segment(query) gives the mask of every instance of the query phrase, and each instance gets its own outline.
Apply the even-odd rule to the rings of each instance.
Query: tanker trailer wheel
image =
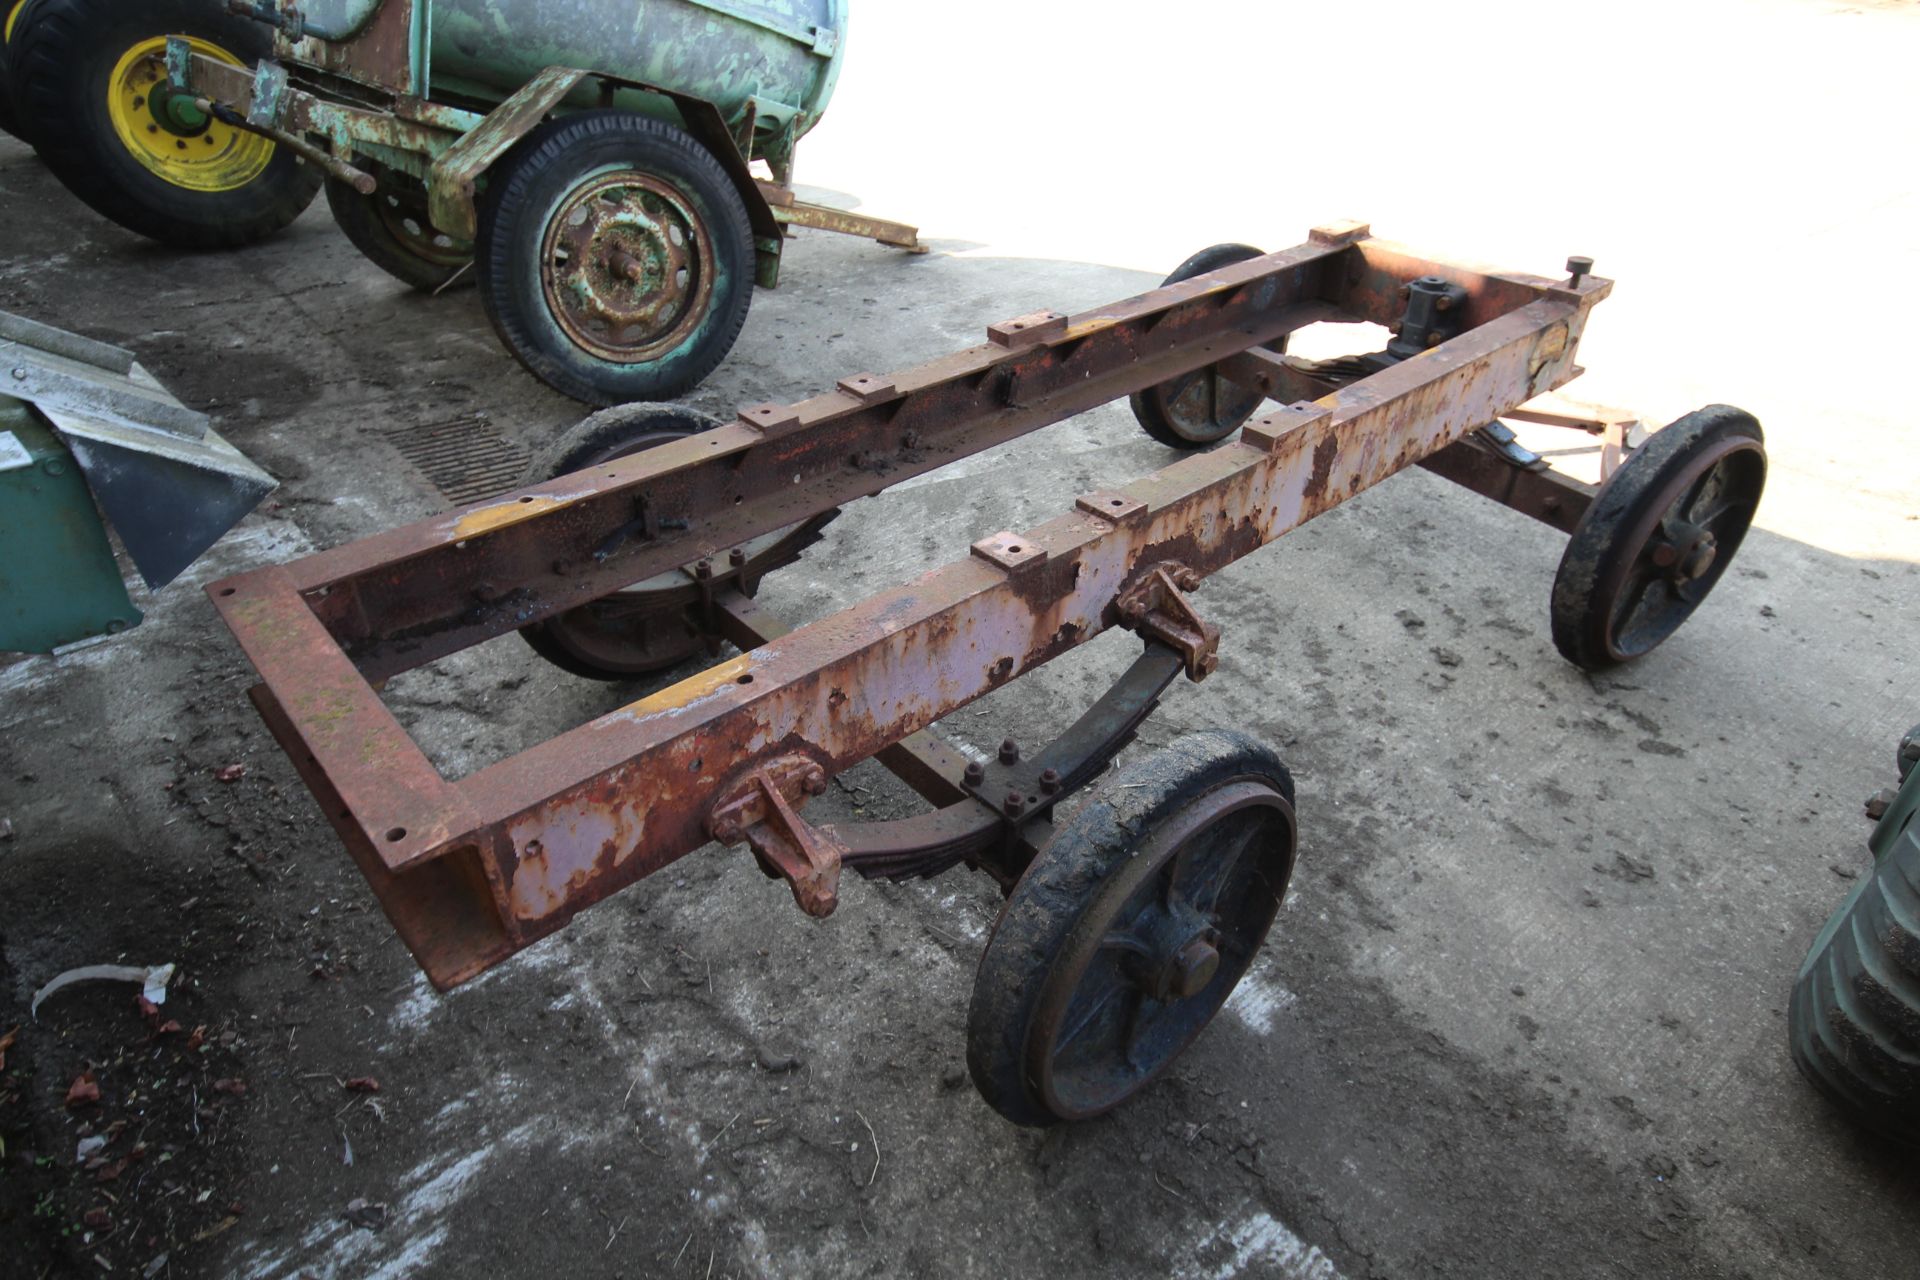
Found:
[[[1909,762],[1905,783],[1879,822],[1871,842],[1877,857],[1871,872],[1826,923],[1812,945],[1795,982],[1789,1006],[1789,1049],[1798,1068],[1819,1091],[1860,1123],[1909,1145],[1920,1145],[1920,779]]]
[[[627,680],[670,668],[709,649],[708,630],[702,625],[700,580],[690,571],[676,569],[520,629],[521,636],[541,657],[574,675],[601,680]],[[720,421],[685,406],[635,403],[599,410],[553,440],[529,467],[529,484],[609,464],[616,460],[714,428]],[[796,560],[838,513],[836,509],[746,542],[739,558],[709,564],[708,590],[738,584],[750,594],[762,575]],[[605,479],[619,474],[609,467]]]
[[[324,184],[328,205],[341,232],[370,262],[416,290],[432,293],[472,278],[473,244],[438,231],[429,220],[425,187],[410,176],[382,168],[375,170],[378,186],[372,195],[364,195],[340,179],[329,177]]]
[[[1589,671],[1599,671],[1646,654],[1671,635],[1704,600],[1736,553],[1754,517],[1765,481],[1766,459],[1760,423],[1748,413],[1727,405],[1713,405],[1688,413],[1659,432],[1629,456],[1601,488],[1569,539],[1557,572],[1551,599],[1551,630],[1556,647],[1571,663]]]
[[[266,28],[225,12],[217,0],[158,0],[135,5],[118,0],[34,0],[26,21],[19,23],[10,63],[17,110],[30,124],[30,139],[47,165],[73,193],[104,216],[141,235],[179,247],[206,249],[232,247],[257,241],[289,224],[314,199],[323,175],[269,140],[216,120],[194,107],[191,95],[172,92],[166,78],[165,37],[186,34],[195,51],[240,66],[272,52]]]
[[[1172,447],[1191,450],[1215,443],[1241,427],[1264,402],[1264,394],[1221,377],[1210,366],[1175,377],[1130,396],[1130,406],[1140,426],[1154,439]],[[1163,287],[1263,255],[1261,250],[1242,244],[1219,244],[1199,251],[1181,264],[1161,283]],[[1284,337],[1272,349],[1284,351]]]
[[[977,1089],[994,1108],[1014,1123],[1037,1126],[1098,1115],[1139,1092],[1200,1034],[1248,969],[1283,899],[1295,858],[1296,832],[1291,775],[1270,748],[1239,732],[1208,730],[1184,736],[1107,783],[1046,843],[1010,895],[980,962],[968,1016],[968,1064]]]
[[[724,357],[741,331],[751,298],[754,262],[749,220],[739,193],[714,157],[686,132],[629,111],[593,110],[554,119],[527,137],[490,177],[479,217],[479,287],[485,310],[504,344],[534,376],[572,397],[599,405],[670,398],[698,384]]]

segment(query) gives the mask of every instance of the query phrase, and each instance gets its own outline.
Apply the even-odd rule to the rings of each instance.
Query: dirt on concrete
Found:
[[[296,1277],[521,1276],[1884,1276],[1907,1274],[1920,1211],[1910,1159],[1854,1132],[1796,1079],[1784,1053],[1784,998],[1805,943],[1862,864],[1856,797],[1875,788],[1910,709],[1878,718],[1916,673],[1888,629],[1920,622],[1920,572],[1910,560],[1846,558],[1762,528],[1704,612],[1658,655],[1616,676],[1589,679],[1558,660],[1545,631],[1556,536],[1422,474],[1397,478],[1211,581],[1198,599],[1224,629],[1221,672],[1202,687],[1177,686],[1125,760],[1205,724],[1244,727],[1286,755],[1301,794],[1301,867],[1273,938],[1225,1013],[1156,1087],[1106,1118],[1040,1133],[1008,1126],[974,1094],[963,1064],[967,996],[1001,899],[984,877],[847,885],[836,916],[810,921],[741,854],[707,849],[584,915],[561,933],[445,998],[427,986],[244,695],[252,677],[198,585],[431,513],[445,501],[390,444],[391,429],[473,416],[529,452],[583,411],[529,380],[496,346],[472,293],[419,298],[359,260],[318,209],[269,245],[209,258],[159,251],[91,217],[16,145],[0,141],[0,307],[123,345],[283,482],[262,509],[110,644],[0,666],[0,1031],[20,1027],[0,1070],[0,1274]],[[779,292],[759,294],[739,348],[692,400],[708,410],[801,397],[854,370],[898,368],[976,341],[984,323],[1040,307],[1081,308],[1151,286],[1153,276],[1079,263],[982,259],[948,243],[924,260],[811,234],[793,244]],[[789,616],[814,617],[948,558],[986,531],[1032,525],[1087,488],[1123,482],[1172,460],[1113,406],[852,506],[802,562],[768,579],[762,598]],[[510,637],[394,681],[388,702],[454,777],[636,696],[561,674]],[[1120,636],[1015,682],[942,726],[972,746],[1049,737],[1133,656]],[[145,1011],[125,984],[76,986],[28,1017],[30,992],[66,967],[177,964],[166,1004]],[[862,765],[814,803],[823,822],[904,816],[918,803],[885,772]],[[99,1100],[67,1101],[89,1073]]]

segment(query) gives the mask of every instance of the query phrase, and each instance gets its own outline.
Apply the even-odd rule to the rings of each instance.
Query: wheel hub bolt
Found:
[[[640,282],[645,274],[645,265],[641,260],[623,249],[616,249],[609,256],[608,265],[612,274],[622,276],[636,283]]]
[[[985,781],[985,765],[978,761],[969,761],[964,768],[963,777],[965,784],[971,787],[977,787]]]
[[[744,551],[736,548],[729,553],[729,562],[730,566],[736,569],[743,567],[746,562],[747,557]]]
[[[1219,953],[1205,936],[1196,936],[1184,944],[1172,957],[1169,987],[1172,994],[1181,998],[1189,998],[1198,994],[1211,982],[1219,967]]]
[[[998,752],[998,758],[1001,763],[1010,765],[1018,762],[1020,755],[1020,750],[1014,739],[1007,737],[1000,745]]]
[[[1710,531],[1702,531],[1687,552],[1680,565],[1680,571],[1684,578],[1691,580],[1701,577],[1711,568],[1717,554],[1717,543]]]
[[[1047,767],[1039,776],[1039,786],[1042,792],[1049,795],[1057,793],[1061,785],[1061,777],[1057,769]]]
[[[1008,817],[1019,817],[1024,811],[1026,803],[1025,796],[1017,790],[1009,790],[1003,802],[1003,809]]]

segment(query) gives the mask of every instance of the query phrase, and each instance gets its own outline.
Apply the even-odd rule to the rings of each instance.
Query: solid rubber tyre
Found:
[[[1789,1049],[1798,1068],[1819,1091],[1868,1129],[1908,1145],[1920,1145],[1920,823],[1907,796],[1905,825],[1879,854],[1872,871],[1834,913],[1814,941],[1796,980],[1789,1006]]]
[[[740,194],[718,161],[684,130],[629,111],[591,110],[551,120],[528,135],[491,173],[479,210],[477,275],[483,307],[504,345],[534,376],[573,398],[600,405],[669,399],[695,386],[725,357],[741,331],[751,299],[755,261],[750,225]],[[589,195],[597,186],[636,202],[653,201],[658,217],[678,238],[643,233],[630,241],[632,270],[650,272],[662,255],[687,254],[686,261],[643,289],[619,285],[600,239],[576,250],[561,244],[575,215],[592,216]],[[635,323],[645,337],[603,320],[604,342],[592,329],[593,315],[569,310],[572,301],[588,297],[621,303],[663,297],[667,320]],[[609,214],[607,235],[626,234]],[[629,218],[626,227],[646,225],[645,215]]]
[[[1243,976],[1278,910],[1292,871],[1296,845],[1292,779],[1272,749],[1241,732],[1208,730],[1189,734],[1127,769],[1098,790],[1050,839],[1014,887],[981,957],[968,1014],[967,1063],[976,1087],[993,1109],[1015,1124],[1038,1127],[1095,1114],[1138,1094],[1197,1036]],[[1163,865],[1177,878],[1179,850],[1155,853],[1156,831],[1185,831],[1195,815],[1235,794],[1257,798],[1260,821],[1219,873],[1211,903],[1235,943],[1231,961],[1223,942],[1220,964],[1198,992],[1156,1005],[1181,1015],[1169,1042],[1148,1047],[1157,1059],[1130,1072],[1125,1081],[1064,1106],[1046,1078],[1057,1038],[1046,1031],[1050,1008],[1067,1010],[1087,969],[1071,972],[1073,956],[1093,953],[1144,887],[1151,898]]]
[[[719,426],[719,420],[685,406],[636,403],[602,408],[553,438],[529,463],[528,483],[538,483],[627,456]],[[677,665],[704,647],[698,633],[683,633],[678,611],[664,613],[656,625],[667,630],[660,638],[657,658],[627,662],[596,661],[570,635],[569,622],[580,626],[591,620],[594,603],[520,628],[519,634],[538,656],[573,675],[607,681],[632,679]]]
[[[1225,438],[1245,423],[1265,400],[1263,394],[1214,375],[1210,368],[1198,370],[1133,394],[1129,399],[1130,408],[1142,429],[1157,442],[1185,450],[1204,448]],[[1161,288],[1264,255],[1263,251],[1245,244],[1227,243],[1206,247],[1188,258],[1163,280]],[[1272,349],[1284,350],[1284,337]]]
[[[1627,456],[1601,488],[1568,540],[1552,588],[1550,618],[1553,641],[1567,661],[1595,673],[1644,655],[1669,637],[1700,605],[1730,564],[1749,528],[1765,484],[1766,456],[1760,423],[1749,413],[1727,405],[1711,405],[1682,416]],[[1700,564],[1695,548],[1706,546],[1705,567],[1680,581],[1680,574]],[[1679,567],[1657,564],[1663,550],[1679,557]],[[1693,540],[1680,550],[1670,535],[1679,529]]]
[[[389,172],[377,174],[380,185],[372,195],[364,195],[341,179],[329,177],[324,181],[327,203],[341,232],[370,262],[417,291],[435,293],[452,285],[472,282],[472,247],[434,230],[425,215],[426,191]]]
[[[17,28],[11,64],[17,110],[30,122],[29,137],[48,166],[76,196],[106,217],[139,234],[172,246],[196,249],[230,248],[255,242],[285,227],[310,204],[324,176],[284,147],[274,147],[258,172],[227,189],[190,189],[167,180],[138,158],[116,131],[108,100],[121,55],[147,41],[175,33],[205,39],[247,63],[271,53],[271,42],[265,27],[228,13],[213,0],[153,0],[139,5],[116,0],[34,0],[33,10]]]

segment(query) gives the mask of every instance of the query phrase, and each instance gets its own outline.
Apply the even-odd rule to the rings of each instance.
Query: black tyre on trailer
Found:
[[[324,182],[327,201],[336,223],[348,240],[375,265],[418,291],[431,293],[472,281],[473,245],[437,230],[429,220],[425,185],[407,175],[374,167],[378,188],[366,196],[341,179],[330,177]]]
[[[1814,940],[1794,985],[1789,1008],[1789,1038],[1792,1057],[1806,1078],[1854,1119],[1879,1134],[1909,1145],[1920,1145],[1920,770],[1913,767],[1920,754],[1909,745],[1920,740],[1919,725],[1902,742],[1898,756],[1904,782],[1879,819],[1869,843],[1875,859],[1872,871],[1834,913]]]
[[[625,110],[594,110],[557,118],[528,134],[491,175],[479,209],[478,280],[483,305],[502,342],[536,377],[568,395],[595,405],[672,398],[700,382],[733,347],[750,306],[755,265],[750,223],[741,196],[717,160],[686,131]]]
[[[152,0],[138,5],[115,0],[32,0],[8,48],[15,107],[42,159],[74,194],[104,216],[144,236],[182,248],[217,249],[253,243],[285,227],[310,204],[324,176],[282,146],[200,112],[188,95],[171,91],[165,69],[165,40],[171,34],[188,36],[196,52],[247,66],[272,50],[266,27],[226,12],[216,0]]]
[[[10,53],[15,33],[31,0],[0,0],[0,131],[24,139],[23,128],[14,104],[10,68]]]

